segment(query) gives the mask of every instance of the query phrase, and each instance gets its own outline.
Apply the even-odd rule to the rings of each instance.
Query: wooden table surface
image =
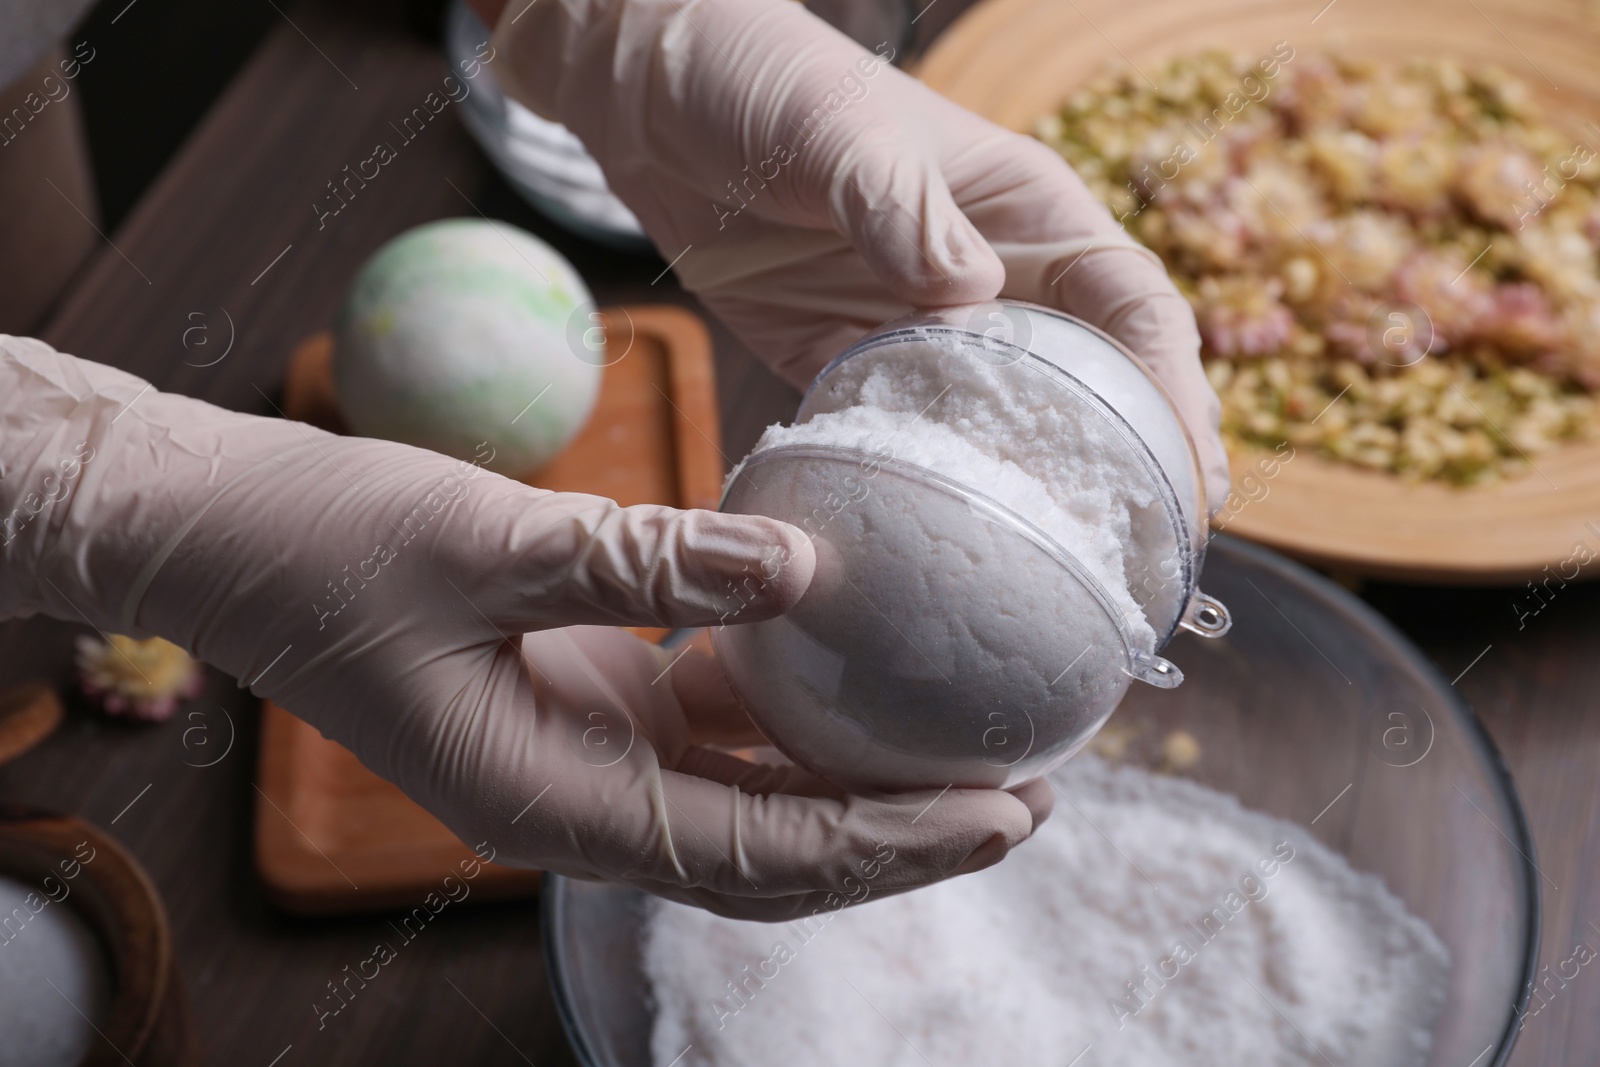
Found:
[[[168,388],[246,412],[270,413],[292,343],[331,323],[347,280],[370,251],[407,226],[443,216],[484,214],[508,219],[547,238],[573,260],[603,303],[658,300],[693,304],[653,258],[596,250],[543,223],[489,169],[450,106],[322,230],[312,207],[345,165],[364,159],[447,73],[439,53],[404,31],[395,4],[314,2],[293,7],[144,200],[101,251],[43,334],[64,351],[126,368]],[[150,871],[166,900],[205,1061],[240,1066],[322,1064],[572,1064],[547,985],[534,906],[502,904],[448,910],[341,1013],[319,1030],[312,1006],[343,967],[364,959],[388,930],[385,917],[308,921],[284,917],[265,903],[249,863],[257,710],[249,695],[215,672],[186,718],[157,728],[114,724],[74,706],[61,733],[0,772],[0,797],[77,813],[115,834]],[[1600,950],[1600,654],[1600,587],[1566,587],[1537,615],[1527,616],[1526,590],[1443,590],[1373,585],[1364,594],[1414,638],[1459,687],[1486,722],[1515,774],[1538,842],[1538,864],[1546,876],[1543,959],[1566,959],[1579,941]],[[1527,1024],[1513,1062],[1521,1067],[1592,1064],[1600,1047],[1600,966],[1588,966]],[[796,399],[715,326],[727,453],[741,455],[764,424],[790,412]],[[68,684],[74,625],[32,619],[0,627],[0,685],[39,675]]]

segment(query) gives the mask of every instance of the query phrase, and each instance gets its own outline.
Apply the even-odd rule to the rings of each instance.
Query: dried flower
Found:
[[[1196,303],[1197,321],[1206,345],[1219,357],[1259,356],[1279,352],[1291,335],[1294,324],[1293,314],[1280,301],[1284,287],[1279,279],[1225,278],[1209,276],[1201,280]]]
[[[1378,68],[1374,77],[1349,84],[1348,94],[1352,125],[1371,136],[1382,137],[1414,133],[1429,128],[1435,121],[1434,95],[1430,87],[1396,70]]]
[[[1378,307],[1378,300],[1366,294],[1347,291],[1333,302],[1325,316],[1322,334],[1331,353],[1367,365],[1378,358],[1371,342],[1371,320]]]
[[[1351,287],[1364,292],[1378,292],[1387,286],[1396,270],[1412,249],[1414,240],[1409,227],[1401,218],[1376,211],[1357,210],[1347,214],[1317,220],[1306,226],[1305,233],[1321,252],[1324,260],[1335,268],[1330,283],[1338,283],[1346,293]]]
[[[1441,351],[1472,336],[1495,311],[1492,289],[1487,278],[1472,269],[1468,261],[1451,250],[1423,250],[1410,257],[1396,272],[1393,282],[1395,295],[1422,308],[1428,314],[1439,343],[1436,350]]]
[[[1507,143],[1491,143],[1472,148],[1463,153],[1455,187],[1467,206],[1482,220],[1512,231],[1517,228],[1522,217],[1537,203],[1530,192],[1543,176],[1541,168],[1519,148]]]
[[[1388,139],[1377,152],[1378,199],[1385,204],[1419,215],[1443,215],[1450,207],[1447,195],[1458,163],[1451,145],[1443,137],[1404,135]]]
[[[78,637],[76,659],[82,691],[110,714],[147,722],[162,722],[172,716],[181,701],[198,695],[203,682],[198,663],[181,648],[159,637],[141,640],[121,635],[112,635],[106,640],[85,636]]]
[[[1490,342],[1502,353],[1518,355],[1537,356],[1554,350],[1561,340],[1562,328],[1542,290],[1530,282],[1496,285],[1492,295],[1492,311],[1479,322],[1474,334]]]
[[[1375,185],[1375,178],[1380,156],[1377,142],[1359,131],[1332,129],[1319,131],[1306,139],[1310,162],[1327,182],[1334,197],[1341,203],[1359,202],[1370,197]]]

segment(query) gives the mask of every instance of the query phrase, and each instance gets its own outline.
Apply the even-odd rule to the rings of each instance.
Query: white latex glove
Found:
[[[1190,308],[1155,257],[1122,230],[1054,150],[967,112],[847,39],[789,0],[511,0],[497,23],[495,78],[530,108],[571,128],[599,161],[613,190],[632,210],[682,280],[780,374],[800,388],[862,332],[915,306],[949,306],[1006,296],[1056,307],[1101,327],[1142,358],[1172,393],[1196,443],[1214,509],[1228,493],[1227,458],[1217,434],[1219,404],[1200,367],[1198,334]],[[500,0],[480,0],[487,14]]]
[[[299,423],[245,416],[153,389],[137,378],[27,340],[0,336],[0,618],[40,612],[114,632],[167,637],[299,715],[403,789],[469,843],[488,842],[502,862],[624,882],[727,914],[777,920],[874,893],[903,890],[997,862],[1050,808],[1044,783],[1020,795],[977,789],[873,798],[849,797],[800,771],[745,763],[703,743],[758,740],[710,658],[691,654],[674,665],[663,651],[621,630],[568,624],[683,626],[768,618],[794,605],[809,583],[815,557],[803,533],[775,520],[648,506],[625,508],[595,496],[543,492],[434,453],[398,444],[330,435]],[[762,582],[763,563],[780,550],[793,561]]]
[[[0,0],[0,88],[6,87],[26,72],[53,46],[59,43],[80,19],[90,5],[90,0]],[[60,91],[58,86],[43,83],[41,77],[41,85],[36,87],[41,96]]]

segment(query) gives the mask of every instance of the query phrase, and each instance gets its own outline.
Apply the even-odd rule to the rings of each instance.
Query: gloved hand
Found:
[[[1154,256],[1120,228],[1055,151],[954,105],[833,30],[791,0],[513,0],[498,19],[493,70],[498,82],[530,108],[571,128],[599,161],[614,192],[632,209],[676,274],[778,372],[802,389],[828,361],[867,329],[917,306],[949,306],[1007,296],[1057,307],[1105,329],[1143,359],[1172,393],[1198,446],[1212,507],[1219,507],[1227,494],[1227,460],[1216,431],[1220,407],[1200,367],[1198,333],[1189,307]],[[491,20],[503,0],[479,0],[478,7]]]
[[[90,5],[90,0],[0,0],[0,88],[10,87],[14,80],[25,74],[51,47],[59,43],[81,18]],[[54,85],[44,85],[39,88],[41,95],[61,90]]]
[[[500,860],[587,878],[612,878],[730,915],[776,920],[830,906],[828,893],[848,897],[870,870],[873,893],[905,889],[992,864],[1028,835],[1050,805],[1044,783],[1018,796],[986,789],[872,798],[850,797],[793,768],[759,767],[704,745],[755,739],[711,659],[690,654],[675,664],[659,649],[623,631],[571,624],[682,626],[767,618],[791,607],[806,589],[815,559],[801,531],[774,520],[647,506],[624,508],[597,497],[539,491],[441,455],[393,443],[330,435],[298,423],[245,416],[151,389],[137,377],[58,353],[40,342],[0,336],[0,619],[39,612],[121,633],[164,636],[300,715],[439,817],[468,843],[489,842]],[[776,552],[792,560],[768,580],[751,579]]]

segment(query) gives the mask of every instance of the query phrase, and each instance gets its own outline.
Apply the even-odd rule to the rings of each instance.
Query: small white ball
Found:
[[[478,463],[513,478],[527,476],[550,462],[584,425],[598,396],[605,354],[592,297],[572,265],[546,243],[509,224],[471,219],[450,219],[415,227],[384,245],[363,266],[349,292],[337,327],[333,374],[340,408],[353,433],[407,443]]]

